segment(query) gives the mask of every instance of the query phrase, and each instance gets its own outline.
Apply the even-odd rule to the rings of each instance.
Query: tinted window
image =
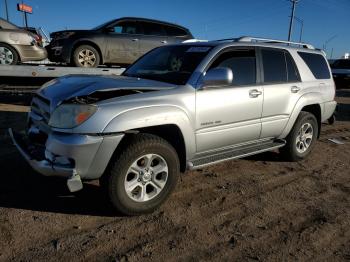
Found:
[[[115,33],[124,34],[140,34],[140,31],[138,26],[137,23],[133,22],[120,22],[114,26],[114,31]]]
[[[285,55],[287,67],[287,74],[288,82],[296,82],[300,81],[300,78],[298,70],[296,65],[293,59],[289,53],[287,52],[286,51]]]
[[[184,30],[176,27],[169,26],[165,26],[166,31],[168,36],[186,36],[187,34],[188,33]]]
[[[256,65],[255,50],[236,50],[234,51],[226,52],[218,57],[211,66],[211,68],[220,67],[227,67],[232,69],[233,75],[233,80],[232,85],[251,85],[256,83]]]
[[[152,35],[165,36],[166,34],[162,25],[154,23],[150,23],[144,22],[143,24],[142,22],[143,28],[143,30],[145,35]]]
[[[298,53],[307,65],[313,74],[316,79],[328,79],[330,78],[330,74],[327,63],[325,59],[322,55],[318,54],[309,53],[303,52],[298,52]]]
[[[261,51],[262,55],[264,74],[264,82],[269,83],[275,83],[286,82],[287,80],[287,72],[286,67],[285,56],[284,51],[280,50],[268,49],[262,49]]]

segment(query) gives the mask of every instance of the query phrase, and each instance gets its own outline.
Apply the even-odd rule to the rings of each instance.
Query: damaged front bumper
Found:
[[[114,151],[125,134],[118,134],[102,136],[96,136],[80,134],[52,133],[49,134],[45,143],[41,145],[33,143],[24,136],[17,133],[9,129],[9,133],[14,144],[22,155],[34,170],[43,175],[48,176],[58,176],[68,178],[68,186],[71,191],[78,191],[82,186],[80,179],[97,179],[102,176]],[[70,187],[70,182],[77,186]]]

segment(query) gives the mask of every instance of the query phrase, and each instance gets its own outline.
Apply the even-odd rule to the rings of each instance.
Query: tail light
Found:
[[[42,36],[40,35],[36,35],[35,33],[34,38],[38,45],[42,46],[43,42],[42,40]]]

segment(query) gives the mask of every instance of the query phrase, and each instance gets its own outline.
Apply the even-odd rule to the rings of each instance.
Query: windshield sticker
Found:
[[[185,52],[207,52],[210,48],[211,47],[191,47]]]

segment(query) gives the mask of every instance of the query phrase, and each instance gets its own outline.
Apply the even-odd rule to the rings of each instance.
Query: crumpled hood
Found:
[[[87,96],[97,92],[105,92],[123,90],[151,91],[165,90],[174,88],[177,86],[163,82],[122,76],[97,76],[77,75],[72,76],[66,76],[55,79],[45,84],[38,90],[38,94],[43,97],[50,100],[51,109],[55,108],[58,105],[65,101],[75,97]]]

